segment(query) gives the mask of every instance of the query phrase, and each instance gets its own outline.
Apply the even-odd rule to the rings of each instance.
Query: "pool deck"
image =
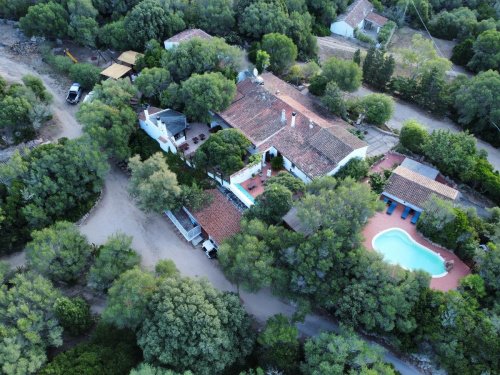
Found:
[[[431,279],[430,287],[437,290],[446,291],[456,289],[459,283],[459,280],[470,273],[469,267],[462,262],[456,255],[449,251],[434,245],[417,232],[415,225],[411,224],[411,216],[408,216],[406,220],[401,219],[401,215],[404,209],[403,205],[398,205],[392,215],[387,215],[386,210],[376,213],[369,221],[363,230],[364,244],[367,249],[374,251],[372,244],[372,239],[379,233],[384,230],[391,228],[399,228],[404,230],[417,242],[422,245],[439,254],[446,260],[454,260],[454,268],[444,277]]]

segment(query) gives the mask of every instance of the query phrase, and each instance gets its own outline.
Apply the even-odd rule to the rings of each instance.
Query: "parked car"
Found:
[[[209,259],[212,259],[217,258],[217,249],[214,243],[210,240],[207,240],[203,242],[202,247],[205,253]]]
[[[79,83],[73,83],[68,91],[66,99],[67,102],[71,104],[77,104],[80,100],[82,93],[82,89]]]

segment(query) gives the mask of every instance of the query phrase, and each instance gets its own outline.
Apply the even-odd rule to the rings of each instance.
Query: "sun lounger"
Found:
[[[388,215],[392,215],[393,212],[397,206],[397,202],[393,202],[389,207],[386,212]]]
[[[389,202],[389,198],[385,196],[383,198],[384,203],[388,203]]]
[[[411,221],[411,224],[416,224],[418,220],[421,213],[422,212],[416,212],[413,217]]]
[[[405,220],[410,212],[411,210],[411,208],[410,207],[406,207],[401,216],[402,219]]]

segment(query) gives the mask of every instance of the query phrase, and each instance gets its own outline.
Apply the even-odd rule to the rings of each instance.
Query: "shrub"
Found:
[[[374,39],[355,28],[354,33],[354,37],[360,41],[366,43],[373,45],[376,43]]]
[[[387,181],[387,179],[383,173],[380,173],[376,172],[371,174],[370,173],[369,180],[370,186],[372,190],[373,191],[378,194],[380,194],[384,191]]]
[[[83,299],[79,297],[73,298],[61,297],[56,300],[55,307],[55,313],[62,327],[72,336],[77,336],[88,331],[93,323],[93,321],[90,309],[90,305]]]
[[[155,274],[159,277],[164,277],[166,278],[171,277],[175,277],[180,276],[180,273],[175,264],[172,260],[168,259],[163,259],[159,261],[158,261],[155,266]]]
[[[362,98],[360,102],[367,121],[375,125],[381,125],[388,121],[392,117],[394,110],[394,102],[392,98],[386,95],[382,94],[371,94]]]
[[[271,161],[271,168],[274,170],[279,170],[283,168],[284,162],[283,157],[281,156],[275,156]]]
[[[392,30],[396,27],[396,23],[392,21],[388,21],[379,31],[379,32],[377,36],[378,41],[383,44],[387,42],[391,34]]]
[[[283,171],[278,173],[277,175],[272,177],[267,180],[266,185],[268,186],[272,184],[276,184],[284,186],[294,193],[303,192],[305,191],[305,185],[303,181],[289,173]]]
[[[54,58],[49,60],[49,64],[52,65],[55,70],[59,73],[64,74],[68,74],[70,70],[73,66],[74,64],[69,57],[65,56],[54,56],[52,57]]]
[[[344,178],[351,177],[358,181],[362,179],[368,174],[369,166],[365,159],[357,158],[353,158],[347,163],[342,167],[339,170],[335,175],[335,177],[343,179]]]
[[[72,80],[79,83],[83,89],[91,90],[94,86],[94,85],[100,81],[101,77],[100,75],[101,69],[91,64],[83,63],[77,63],[70,67],[69,75]]]
[[[402,146],[411,151],[418,154],[421,154],[423,150],[423,147],[429,138],[429,134],[425,128],[415,120],[408,120],[403,123],[403,126],[400,132],[400,142]]]
[[[328,82],[327,78],[321,75],[316,75],[310,80],[309,91],[312,94],[318,96],[323,96]]]

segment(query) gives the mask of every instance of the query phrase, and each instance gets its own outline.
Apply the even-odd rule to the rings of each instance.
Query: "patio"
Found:
[[[470,270],[468,266],[463,263],[455,254],[441,247],[434,245],[417,232],[416,226],[410,223],[410,216],[405,220],[401,219],[401,215],[404,209],[403,205],[399,204],[396,208],[392,215],[387,215],[385,209],[381,212],[377,212],[369,221],[363,230],[364,242],[366,249],[374,251],[372,245],[372,241],[375,236],[382,231],[391,228],[399,228],[405,230],[416,242],[439,254],[446,260],[454,260],[454,267],[446,276],[439,278],[431,278],[430,287],[437,290],[446,291],[457,288],[460,279],[470,274]]]
[[[263,193],[265,188],[265,183],[270,177],[268,177],[268,171],[271,171],[271,176],[277,175],[281,171],[275,171],[271,169],[270,163],[266,163],[268,164],[262,169],[262,176],[257,175],[253,178],[249,178],[241,183],[240,184],[251,196],[255,198]]]
[[[210,134],[208,125],[204,123],[189,123],[188,127],[186,130],[186,142],[178,146],[179,150],[183,151],[186,156],[194,154],[195,151],[209,138]]]

